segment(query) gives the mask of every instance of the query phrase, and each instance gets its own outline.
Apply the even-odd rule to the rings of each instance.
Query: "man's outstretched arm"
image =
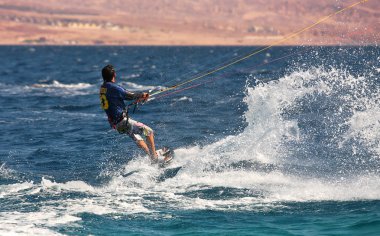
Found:
[[[142,92],[136,93],[134,93],[126,91],[126,95],[125,96],[126,100],[135,100],[140,99],[147,100],[149,96],[149,94],[147,93]]]

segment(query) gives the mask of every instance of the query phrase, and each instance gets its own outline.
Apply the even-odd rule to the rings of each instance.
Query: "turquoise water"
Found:
[[[173,93],[165,93],[140,107],[132,117],[154,128],[158,146],[168,145],[175,150],[176,157],[169,169],[162,169],[150,165],[147,157],[137,149],[130,139],[111,130],[99,103],[98,90],[101,83],[100,69],[109,62],[116,66],[119,84],[133,91],[146,90],[170,86],[192,78],[197,74],[223,64],[257,49],[253,47],[14,47],[2,46],[0,50],[0,95],[2,103],[0,117],[0,235],[315,235],[378,235],[380,231],[380,101],[379,81],[380,67],[380,51],[378,47],[277,47],[219,72],[188,84]]]

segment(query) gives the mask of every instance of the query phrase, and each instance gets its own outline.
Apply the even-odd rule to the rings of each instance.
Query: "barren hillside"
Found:
[[[133,0],[67,0],[63,1],[53,0],[38,1],[34,0],[0,0],[0,27],[1,31],[0,44],[82,44],[149,45],[259,45],[272,43],[291,33],[311,24],[322,17],[334,12],[353,3],[357,0],[240,0]],[[294,45],[325,44],[375,44],[380,42],[380,4],[378,0],[369,1],[330,19],[326,22],[302,34],[296,38],[285,43]]]

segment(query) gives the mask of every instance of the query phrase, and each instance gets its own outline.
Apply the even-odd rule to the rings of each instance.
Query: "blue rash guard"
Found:
[[[127,91],[123,88],[119,86],[112,82],[106,82],[101,85],[100,90],[100,97],[101,105],[102,109],[106,111],[110,125],[114,128],[117,123],[123,119],[123,111],[125,111],[126,107],[124,100],[134,100],[142,97],[144,95],[141,93],[132,93]]]

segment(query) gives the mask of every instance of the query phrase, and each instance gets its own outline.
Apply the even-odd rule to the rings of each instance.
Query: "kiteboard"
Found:
[[[182,166],[177,163],[173,162],[174,154],[174,153],[171,149],[167,147],[163,147],[163,148],[156,150],[156,151],[158,155],[158,161],[156,162],[152,162],[152,164],[158,164],[159,171],[159,175],[155,178],[157,182],[162,182],[168,179],[175,177],[177,174],[182,168]],[[124,177],[128,177],[136,173],[140,172],[140,170],[136,170],[132,171],[122,175]]]
[[[156,152],[158,156],[158,163],[159,167],[164,168],[170,165],[170,164],[173,160],[174,156],[174,152],[168,147],[163,147],[163,148],[156,150]]]
[[[157,150],[158,158],[158,165],[162,170],[161,174],[156,178],[157,183],[158,182],[162,182],[166,180],[167,179],[175,177],[180,170],[182,169],[182,166],[178,166],[178,163],[173,163],[174,153],[171,149],[167,147],[163,147],[162,149]]]

